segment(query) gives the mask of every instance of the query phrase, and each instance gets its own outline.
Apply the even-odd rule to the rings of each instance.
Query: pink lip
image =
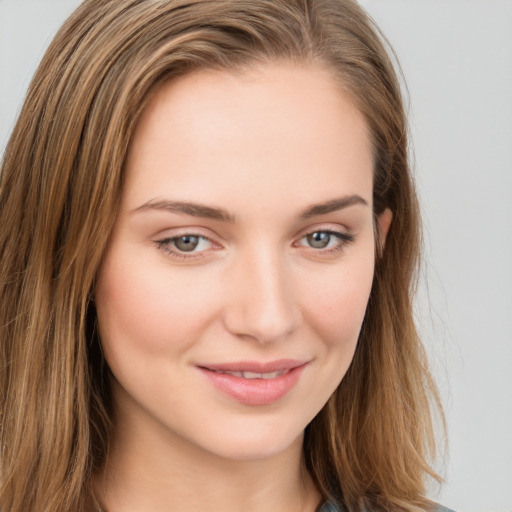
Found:
[[[246,361],[217,364],[196,365],[202,374],[219,390],[240,402],[247,405],[266,405],[271,404],[279,400],[292,390],[299,380],[303,370],[304,370],[308,362],[286,359],[265,363]],[[285,371],[285,374],[269,379],[250,379],[219,372],[238,372],[269,373]]]

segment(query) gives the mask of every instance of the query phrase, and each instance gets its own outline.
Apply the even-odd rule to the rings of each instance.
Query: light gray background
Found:
[[[425,224],[426,265],[418,305],[418,318],[442,392],[449,429],[449,455],[438,464],[448,480],[440,492],[432,488],[432,496],[445,504],[462,512],[512,512],[512,95],[512,0],[361,0],[363,4],[380,25],[395,48],[407,79],[411,98],[410,115],[415,148],[415,165]],[[47,44],[59,25],[79,2],[74,0],[0,0],[0,153],[4,147],[31,76]]]

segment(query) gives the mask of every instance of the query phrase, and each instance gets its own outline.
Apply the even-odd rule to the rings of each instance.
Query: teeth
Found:
[[[275,371],[277,372],[265,373],[264,373],[243,372],[243,377],[247,379],[272,379],[277,377],[283,373],[282,371]]]
[[[236,377],[238,377],[242,378],[243,376],[243,372],[238,372],[220,371],[217,373],[232,375]]]
[[[228,371],[216,371],[219,373],[231,375],[236,377],[248,379],[264,379],[266,380],[273,379],[287,373],[288,370],[283,370],[279,371],[265,373],[258,373],[246,371],[240,372],[236,371],[232,372]]]
[[[246,371],[247,372],[243,372],[243,378],[250,379],[262,379],[264,375],[270,375],[268,374],[263,374]]]

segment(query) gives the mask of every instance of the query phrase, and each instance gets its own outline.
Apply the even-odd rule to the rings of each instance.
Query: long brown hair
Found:
[[[325,65],[367,118],[374,147],[374,215],[390,207],[394,218],[383,250],[378,252],[371,296],[353,363],[336,392],[305,431],[305,462],[323,496],[353,511],[364,509],[425,510],[431,506],[425,495],[425,475],[438,478],[428,463],[434,447],[432,412],[439,401],[414,324],[411,305],[418,262],[420,234],[417,202],[408,164],[407,128],[398,80],[381,35],[367,15],[353,0],[85,0],[59,31],[40,64],[4,155],[1,169],[0,210],[0,510],[16,512],[86,511],[92,507],[91,474],[104,462],[109,444],[110,380],[94,329],[95,313],[89,296],[115,219],[123,183],[123,168],[131,135],[151,92],[162,82],[201,68],[236,70],[264,61],[318,62]]]

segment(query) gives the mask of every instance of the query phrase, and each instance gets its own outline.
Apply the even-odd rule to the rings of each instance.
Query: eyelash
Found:
[[[176,248],[175,242],[186,237],[195,237],[203,241],[207,241],[214,246],[216,245],[211,239],[196,233],[185,233],[177,236],[170,237],[155,241],[156,247],[165,253],[175,258],[186,260],[200,258],[204,251],[194,252],[187,253]],[[338,239],[338,244],[334,247],[327,249],[316,249],[312,247],[308,247],[322,255],[330,255],[339,253],[343,251],[347,245],[355,241],[355,236],[350,234],[329,229],[318,229],[307,233],[300,237],[297,243],[293,243],[296,248],[302,245],[295,245],[301,241],[312,235],[319,233],[327,234]]]

